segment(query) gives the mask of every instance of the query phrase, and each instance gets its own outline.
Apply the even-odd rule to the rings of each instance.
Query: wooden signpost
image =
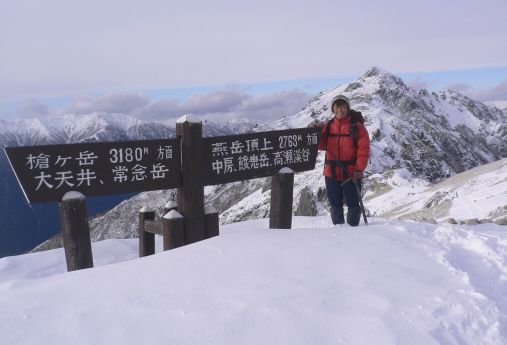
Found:
[[[51,145],[6,148],[5,152],[26,198],[29,203],[59,201],[61,229],[66,255],[68,271],[93,267],[89,228],[84,196],[93,196],[173,188],[182,186],[179,139],[159,140]],[[154,238],[148,234],[140,238],[146,251],[139,255],[146,255],[154,250]],[[145,212],[141,223],[154,218],[154,212]],[[82,198],[68,197],[70,193],[81,192]]]
[[[80,269],[93,266],[87,215],[84,196],[92,196],[163,189],[177,188],[177,201],[166,204],[163,219],[156,220],[154,211],[145,207],[139,211],[139,256],[154,254],[154,233],[164,235],[164,251],[219,235],[218,212],[211,207],[204,205],[204,186],[220,184],[268,176],[273,176],[270,222],[270,228],[291,228],[294,172],[312,170],[315,166],[320,135],[320,128],[305,128],[202,138],[202,123],[183,117],[176,125],[177,139],[59,145],[51,145],[5,148],[6,154],[28,202],[60,202],[61,220],[68,270]],[[67,196],[77,192],[84,197],[75,198]]]

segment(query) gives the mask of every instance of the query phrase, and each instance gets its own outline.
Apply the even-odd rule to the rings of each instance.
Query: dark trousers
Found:
[[[342,186],[343,181],[338,181],[330,177],[325,176],[325,180],[327,196],[331,206],[331,216],[333,224],[344,224],[343,200],[345,197],[345,201],[348,208],[347,217],[347,223],[352,226],[358,226],[360,219],[361,211],[359,203],[359,197],[355,188],[354,182],[350,180]],[[361,191],[361,181],[357,181],[359,189]]]

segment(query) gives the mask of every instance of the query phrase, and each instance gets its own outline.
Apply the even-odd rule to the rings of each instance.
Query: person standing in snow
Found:
[[[323,127],[319,148],[326,151],[324,171],[327,196],[331,206],[331,218],[334,225],[345,223],[343,207],[344,196],[348,208],[347,217],[347,223],[352,226],[357,226],[360,220],[361,212],[359,196],[354,183],[357,183],[360,191],[363,173],[367,166],[370,154],[370,142],[368,132],[364,125],[364,119],[361,113],[351,109],[349,100],[346,96],[338,95],[331,101],[331,109],[334,115]]]

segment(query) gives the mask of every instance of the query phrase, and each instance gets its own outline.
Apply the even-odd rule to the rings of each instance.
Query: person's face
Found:
[[[336,117],[341,118],[347,116],[348,110],[348,108],[346,104],[342,102],[338,102],[333,105],[333,113],[334,113]]]

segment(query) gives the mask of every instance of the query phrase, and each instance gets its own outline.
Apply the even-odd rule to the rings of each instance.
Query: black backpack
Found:
[[[350,126],[350,130],[349,134],[331,134],[330,129],[335,117],[334,117],[326,123],[326,127],[325,132],[326,138],[334,136],[350,136],[353,141],[354,147],[357,148],[358,132],[357,126],[357,122],[364,124],[365,120],[361,112],[350,109],[349,115],[351,118]]]

